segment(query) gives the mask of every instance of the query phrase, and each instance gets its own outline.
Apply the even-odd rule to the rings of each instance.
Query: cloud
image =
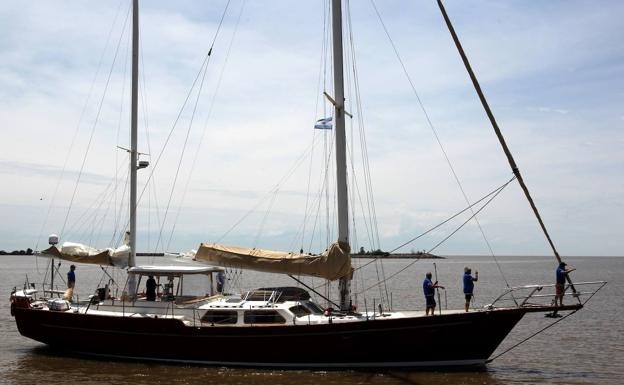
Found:
[[[57,179],[63,176],[69,180],[76,180],[80,173],[82,182],[102,185],[110,182],[111,178],[112,177],[83,171],[82,173],[76,170],[62,170],[61,168],[44,164],[4,160],[0,160],[0,173],[8,175],[19,176],[27,175],[31,177],[40,177]]]
[[[529,108],[529,111],[535,111],[547,113],[556,113],[565,115],[565,114],[569,113],[569,111],[564,109],[553,108],[549,107],[538,107],[536,108]]]
[[[282,2],[246,3],[238,30],[235,25],[242,2],[232,1],[215,43],[199,100],[194,89],[182,114],[180,110],[215,35],[227,0],[209,3],[152,1],[142,3],[141,26],[142,57],[140,151],[150,152],[151,167],[140,172],[140,185],[153,170],[156,183],[141,202],[143,234],[151,234],[145,223],[145,213],[154,224],[156,196],[162,217],[175,176],[179,172],[170,207],[174,213],[185,194],[174,247],[185,251],[199,240],[217,238],[260,201],[258,214],[247,219],[230,240],[252,242],[261,228],[265,230],[264,247],[290,246],[304,219],[334,220],[333,192],[319,201],[321,185],[335,186],[333,169],[324,179],[325,159],[333,159],[331,137],[313,136],[312,123],[332,110],[322,97],[323,89],[332,94],[331,67],[323,67],[323,7],[307,1],[284,11]],[[563,249],[581,253],[621,254],[609,237],[622,237],[621,172],[624,167],[621,104],[624,85],[623,42],[619,35],[624,4],[613,2],[602,8],[579,2],[477,3],[448,2],[448,10],[496,117],[533,194]],[[34,207],[19,227],[37,223],[39,197],[50,197],[67,156],[66,184],[58,202],[69,196],[93,131],[83,179],[90,186],[78,189],[77,206],[86,208],[119,169],[125,178],[126,155],[115,146],[129,147],[129,120],[128,35],[121,33],[128,4],[90,1],[68,6],[66,2],[8,5],[0,10],[0,122],[2,134],[0,169],[6,185],[18,187],[1,191],[3,218],[16,219],[20,211],[12,207]],[[358,119],[363,116],[368,154],[361,154],[358,134],[348,141],[355,159],[368,158],[382,248],[390,248],[466,206],[462,196],[399,63],[369,3],[351,2],[357,73],[346,60],[347,101],[356,133]],[[377,4],[419,96],[469,197],[474,200],[510,178],[510,170],[434,3],[389,1]],[[548,253],[520,190],[510,186],[482,216],[485,229],[496,241],[496,249],[508,253]],[[443,246],[448,253],[484,253],[484,246],[470,226],[458,234],[460,241]],[[7,248],[24,248],[16,242],[15,230],[7,228],[3,241]],[[368,210],[367,200],[350,202],[358,220]],[[358,163],[350,173],[365,192],[364,171]],[[159,164],[155,163],[179,114],[179,118]],[[363,112],[358,111],[354,83],[356,74]],[[273,196],[269,193],[278,184],[280,193]],[[192,175],[192,162],[202,140]],[[145,134],[145,120],[149,125],[149,143]],[[361,244],[366,230],[358,227]],[[113,55],[119,43],[119,50],[113,67]],[[200,101],[193,117],[194,100]]]

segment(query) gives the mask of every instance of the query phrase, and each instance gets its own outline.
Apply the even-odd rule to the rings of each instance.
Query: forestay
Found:
[[[275,273],[312,276],[333,280],[351,276],[352,271],[349,245],[341,242],[335,242],[324,252],[318,255],[275,251],[214,244],[201,244],[195,256],[195,260],[215,263],[227,267],[233,267]]]

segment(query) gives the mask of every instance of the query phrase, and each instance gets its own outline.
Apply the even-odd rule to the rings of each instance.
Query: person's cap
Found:
[[[75,269],[76,267],[76,266],[72,264],[70,267],[70,268]]]
[[[469,272],[472,270],[468,267],[465,267],[464,270],[465,272]]]
[[[563,262],[559,262],[561,263],[558,265],[562,267],[568,265],[566,263],[562,261]]]
[[[426,275],[428,277],[432,276],[432,273],[431,272],[427,272]]]

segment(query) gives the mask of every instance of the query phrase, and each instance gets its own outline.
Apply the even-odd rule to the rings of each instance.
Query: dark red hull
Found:
[[[56,348],[71,352],[140,359],[227,365],[274,367],[403,367],[426,366],[483,365],[500,343],[527,311],[524,309],[505,309],[486,312],[476,312],[397,319],[374,320],[341,324],[238,327],[190,327],[175,319],[116,317],[20,308],[15,308],[16,323],[21,334]]]

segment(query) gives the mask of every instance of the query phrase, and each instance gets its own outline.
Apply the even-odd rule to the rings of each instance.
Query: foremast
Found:
[[[128,265],[132,267],[136,266],[136,230],[137,226],[136,219],[137,197],[137,181],[138,159],[138,143],[137,124],[138,120],[137,116],[138,110],[138,71],[139,49],[139,13],[138,0],[133,0],[133,24],[132,47],[132,80],[131,103],[131,138],[130,161],[130,198],[129,202],[130,214],[129,245],[130,249]],[[128,281],[128,294],[131,299],[136,298],[136,279],[134,274],[129,274]]]
[[[337,180],[338,226],[338,240],[340,246],[349,250],[348,201],[346,152],[344,93],[343,60],[342,25],[342,17],[341,0],[332,0],[332,25],[333,47],[334,87],[335,129]],[[346,311],[351,310],[350,297],[350,283],[351,277],[350,274],[339,279],[340,305],[341,310]]]

